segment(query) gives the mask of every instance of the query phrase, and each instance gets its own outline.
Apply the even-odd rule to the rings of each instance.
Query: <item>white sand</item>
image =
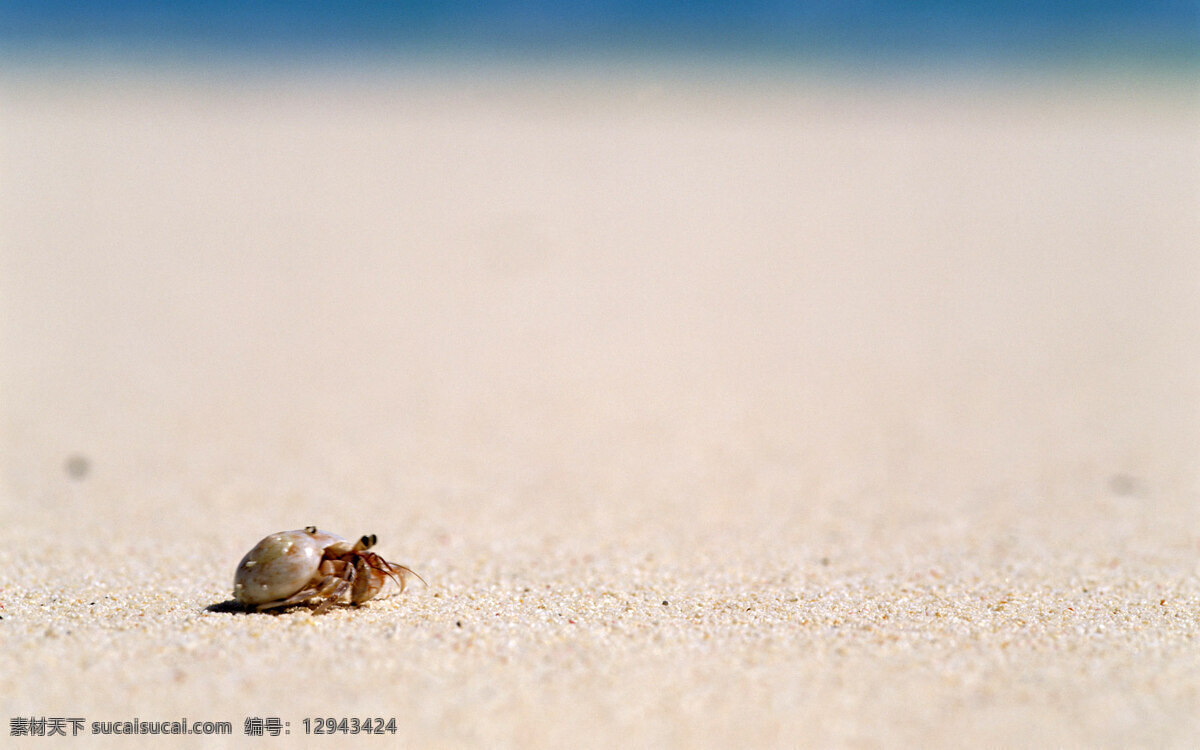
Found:
[[[133,720],[231,721],[234,737],[188,740],[188,747],[300,746],[306,717],[396,717],[399,747],[1191,747],[1200,735],[1200,108],[1195,93],[1135,80],[854,84],[644,71],[611,76],[436,75],[372,80],[9,74],[0,81],[1,528],[0,695],[3,716]],[[352,611],[247,615],[205,609],[229,599],[233,566],[262,535],[309,523],[350,536],[376,532],[383,555],[414,567],[430,584]],[[289,738],[253,741],[241,733],[248,716],[288,721]],[[114,737],[110,747],[151,746],[152,738]],[[70,456],[87,457],[86,476],[68,476]]]

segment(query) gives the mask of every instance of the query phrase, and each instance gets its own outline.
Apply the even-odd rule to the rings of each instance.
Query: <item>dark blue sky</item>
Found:
[[[119,0],[67,2],[63,0],[5,0],[0,3],[0,44],[11,53],[152,55],[191,54],[301,55],[349,50],[383,54],[433,51],[444,54],[545,53],[560,55],[632,51],[642,53],[758,52],[777,58],[887,56],[1073,59],[1140,58],[1193,64],[1200,58],[1200,0],[1149,0],[1145,2],[1014,0],[1008,2],[848,0],[784,2],[780,0],[642,2],[561,0],[457,2],[443,0],[342,3],[325,0],[281,0],[190,2]]]

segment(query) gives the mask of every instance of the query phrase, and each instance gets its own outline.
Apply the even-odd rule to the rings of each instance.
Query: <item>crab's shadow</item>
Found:
[[[254,612],[233,598],[228,600],[212,604],[204,608],[205,612],[232,614],[250,614]]]
[[[297,603],[289,606],[258,610],[252,607],[248,607],[234,599],[231,599],[212,604],[204,608],[204,612],[241,615],[260,615],[273,616],[305,609],[313,611],[317,608],[308,602]]]

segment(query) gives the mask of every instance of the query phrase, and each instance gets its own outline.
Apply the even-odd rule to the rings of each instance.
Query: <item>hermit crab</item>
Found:
[[[363,536],[354,542],[308,525],[305,529],[273,533],[260,541],[242,558],[235,572],[233,594],[237,601],[248,608],[259,611],[304,603],[322,598],[314,613],[321,614],[348,596],[350,604],[358,605],[376,596],[390,577],[404,591],[407,576],[421,577],[406,566],[390,562],[369,550],[377,541],[375,534]]]

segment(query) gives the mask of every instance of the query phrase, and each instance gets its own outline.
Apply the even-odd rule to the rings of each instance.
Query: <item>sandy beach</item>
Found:
[[[45,747],[24,720],[81,718],[72,746],[148,747],[162,738],[92,734],[102,721],[228,722],[231,735],[177,738],[186,747],[358,746],[527,748],[938,747],[1194,747],[1200,734],[1200,105],[1195,89],[1143,78],[882,80],[632,68],[609,72],[457,71],[361,75],[8,71],[0,81],[0,691],[6,747]],[[376,533],[383,556],[412,567],[428,582],[354,608],[245,615],[228,606],[237,560],[265,534],[312,524],[348,537]],[[384,735],[313,737],[318,718],[384,718]]]

